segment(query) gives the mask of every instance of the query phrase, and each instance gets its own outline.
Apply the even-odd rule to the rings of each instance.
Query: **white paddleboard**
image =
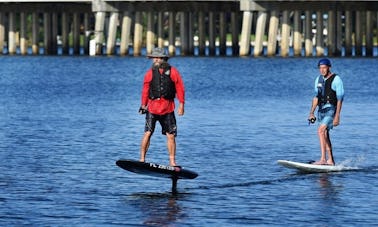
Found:
[[[285,167],[295,169],[302,172],[315,173],[319,173],[334,172],[345,171],[356,170],[359,168],[353,167],[349,167],[342,165],[333,165],[335,166],[329,165],[321,165],[305,163],[291,161],[285,160],[278,160],[277,163]]]

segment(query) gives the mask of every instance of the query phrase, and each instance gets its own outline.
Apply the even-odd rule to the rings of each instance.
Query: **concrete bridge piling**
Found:
[[[163,0],[140,1],[104,0],[84,0],[72,1],[68,0],[14,1],[0,1],[0,54],[19,55],[105,55],[140,56],[151,52],[153,47],[166,47],[170,55],[195,56],[278,56],[282,57],[295,56],[311,57],[316,56],[378,56],[378,1],[361,1],[335,0],[323,1],[279,0],[179,1]]]

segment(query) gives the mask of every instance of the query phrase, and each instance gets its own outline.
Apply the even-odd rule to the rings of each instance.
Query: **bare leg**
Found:
[[[170,166],[177,166],[175,159],[176,148],[175,135],[173,134],[166,133],[167,137],[167,146],[169,154],[169,158]]]
[[[326,155],[327,137],[327,126],[322,124],[322,125],[319,126],[318,131],[318,135],[320,144],[321,156],[319,161],[315,162],[315,164],[326,164]]]
[[[150,139],[152,134],[150,131],[146,131],[144,135],[141,142],[140,153],[140,162],[145,162],[146,153],[147,153],[150,143]]]
[[[333,160],[332,146],[331,141],[329,135],[329,130],[327,130],[325,135],[326,145],[327,156],[328,156],[327,160],[327,164],[331,165],[335,165],[334,158]]]

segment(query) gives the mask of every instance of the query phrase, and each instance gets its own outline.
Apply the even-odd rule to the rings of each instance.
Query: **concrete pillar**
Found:
[[[32,54],[34,55],[39,54],[39,14],[37,12],[33,12],[32,15]]]
[[[142,17],[142,13],[140,12],[135,12],[135,18],[134,37],[134,43],[133,47],[134,51],[134,56],[139,56],[141,55],[142,43],[143,32]]]
[[[193,20],[193,14],[194,13],[190,12],[188,14],[188,55],[193,55],[194,53],[194,41],[193,36],[194,38]]]
[[[189,23],[189,12],[180,12],[180,31],[181,49],[181,55],[185,56],[189,54],[189,28],[190,30]]]
[[[366,37],[366,56],[373,56],[373,12],[371,11],[367,11],[366,14],[366,33],[365,31]]]
[[[79,55],[80,53],[80,16],[78,12],[74,12],[73,15],[73,20],[72,25],[73,29],[72,34],[73,32],[73,51],[74,55]]]
[[[215,12],[211,11],[210,10],[208,18],[209,24],[209,29],[208,33],[209,41],[209,54],[210,56],[214,56],[216,54],[215,45],[215,38],[216,34],[215,23]]]
[[[254,56],[261,56],[263,52],[263,42],[265,31],[266,22],[267,14],[266,12],[260,11],[258,14],[256,29],[255,38]]]
[[[290,37],[290,30],[289,11],[285,10],[286,11],[283,11],[282,27],[281,36],[281,56],[284,57],[290,56],[289,55]]]
[[[56,12],[52,12],[51,15],[51,53],[57,53],[57,45],[58,27],[58,16]]]
[[[153,53],[152,52],[153,47],[154,49],[155,43],[155,23],[153,12],[147,12],[147,26],[146,43],[146,48],[147,54]]]
[[[128,55],[129,53],[129,45],[130,41],[131,27],[132,19],[131,14],[129,11],[125,11],[123,14],[122,23],[121,37],[120,54],[123,55]]]
[[[362,20],[362,12],[360,11],[356,11],[355,20],[355,56],[362,56],[362,47],[363,37]]]
[[[227,29],[225,28],[230,27],[227,25],[226,16],[225,12],[220,12],[219,15],[219,55],[224,56],[226,55],[226,51],[227,47],[226,45],[227,39],[226,41],[227,37],[226,35],[227,33]]]
[[[68,13],[64,12],[63,12],[61,16],[62,24],[62,32],[61,36],[62,46],[62,54],[67,55],[69,54],[69,43],[68,39],[69,35],[69,17]]]
[[[117,12],[112,12],[110,15],[109,27],[107,41],[107,46],[106,51],[107,55],[114,55],[115,51],[116,41],[117,28],[118,22],[119,13]]]
[[[317,12],[316,15],[316,56],[322,56],[324,55],[324,51],[323,28],[323,12]]]
[[[52,18],[50,13],[46,12],[43,14],[44,18],[43,17],[44,24],[44,54],[49,55],[53,54],[52,45]]]
[[[169,27],[168,42],[169,40],[168,52],[170,56],[174,56],[176,51],[175,42],[176,33],[175,28],[175,13],[173,12],[169,12]]]
[[[343,35],[342,20],[342,13],[339,9],[337,12],[336,10],[336,43],[335,41],[336,50],[335,54],[339,56],[341,56],[342,55]]]
[[[164,20],[163,22],[164,17],[163,12],[158,12],[158,16],[156,17],[158,17],[157,21],[158,25],[157,32],[157,44],[159,48],[163,48],[164,46]]]
[[[104,30],[106,13],[104,12],[96,12],[95,25],[95,31],[94,31],[96,47],[95,50],[96,55],[101,55],[102,53],[102,47],[104,39]]]
[[[203,11],[199,11],[201,12],[198,12],[198,25],[199,37],[198,42],[199,40],[199,55],[205,55],[206,47],[206,38],[205,29],[206,25],[204,12]]]
[[[240,29],[238,20],[239,16],[238,13],[232,12],[231,15],[231,26],[232,44],[232,55],[238,55],[239,51],[239,39]]]
[[[268,41],[267,52],[267,56],[272,56],[276,55],[277,49],[277,40],[279,21],[278,16],[278,12],[275,10],[271,11],[271,12],[269,24]]]
[[[20,51],[21,55],[26,55],[27,53],[27,46],[28,48],[27,41],[27,29],[26,20],[27,14],[25,12],[21,12],[20,15]]]
[[[328,56],[335,56],[336,52],[336,13],[333,11],[328,11],[328,30],[327,35],[328,33],[327,42],[328,40],[327,46],[328,52]]]
[[[305,38],[305,56],[311,56],[313,55],[313,51],[312,34],[312,16],[310,11],[306,11],[305,14]]]
[[[302,48],[302,34],[301,30],[302,26],[301,21],[301,11],[296,10],[295,12],[294,10],[294,15],[293,36],[293,42],[294,56],[301,56]]]
[[[345,49],[345,56],[352,56],[353,47],[352,44],[352,34],[353,36],[352,29],[352,12],[348,10],[346,11],[345,12]]]
[[[239,55],[241,56],[245,56],[249,55],[250,49],[250,45],[251,39],[250,41],[252,25],[253,13],[250,11],[244,11],[243,14],[242,29],[241,34],[240,47],[240,51]]]
[[[9,17],[8,15],[9,23],[8,40],[8,50],[9,54],[16,54],[16,16],[14,12],[9,12]]]
[[[89,20],[89,15],[88,13],[84,13],[84,42],[83,44],[84,54],[87,55],[89,54],[89,44],[91,32],[89,31],[90,27]]]
[[[4,19],[4,15],[1,11],[0,13],[0,54],[3,54],[4,48],[5,31]]]

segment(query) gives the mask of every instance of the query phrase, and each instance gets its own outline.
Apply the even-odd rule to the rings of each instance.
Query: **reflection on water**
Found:
[[[176,194],[174,195],[170,193],[134,193],[126,198],[126,202],[130,204],[140,211],[143,216],[141,221],[144,225],[151,226],[169,226],[174,223],[179,223],[182,218],[183,220],[186,216],[182,209],[180,208],[179,204],[179,200],[183,199],[189,195],[185,194]]]
[[[342,185],[335,185],[330,178],[330,174],[326,173],[321,173],[323,174],[319,174],[318,182],[320,187],[319,190],[321,195],[325,200],[329,200],[333,201],[337,200],[338,195],[342,189],[343,188]]]

